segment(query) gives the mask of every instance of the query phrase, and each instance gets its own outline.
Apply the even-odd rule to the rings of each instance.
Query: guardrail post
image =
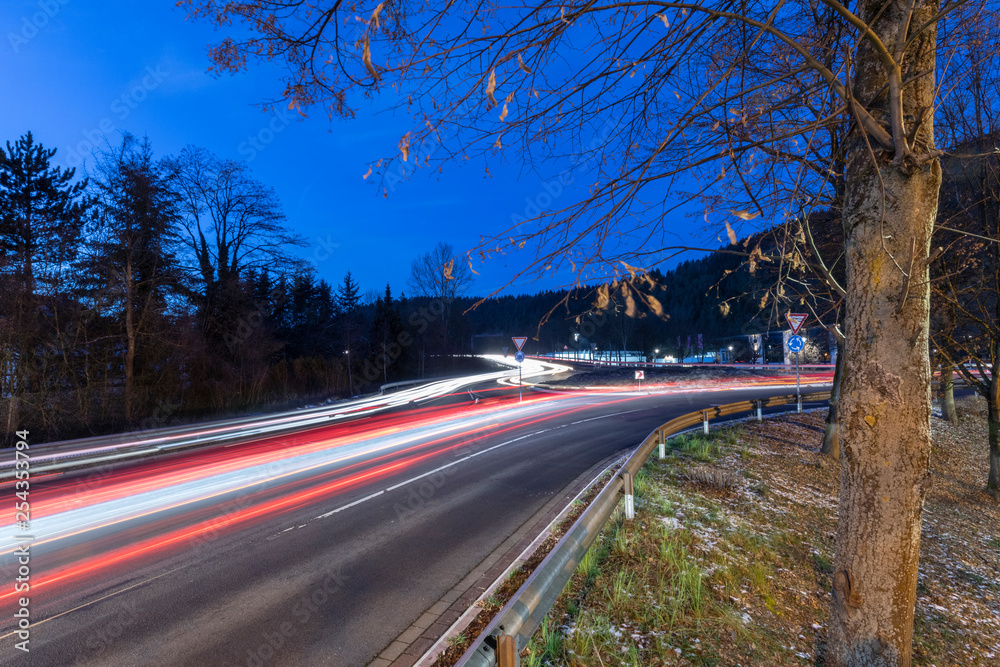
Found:
[[[707,409],[703,413],[703,426],[704,434],[707,435],[709,434],[709,419]]]
[[[756,407],[756,417],[758,422],[762,422],[762,409],[763,401],[758,400],[755,401]]]
[[[659,459],[665,459],[665,436],[662,430],[659,434],[659,440],[658,447]]]
[[[625,503],[625,516],[626,520],[630,520],[634,519],[634,494],[633,479],[631,474],[627,472],[622,472],[622,478],[624,483]]]
[[[800,413],[802,412],[802,404],[801,395],[799,395],[797,401],[797,412]]]
[[[497,667],[519,667],[519,654],[515,637],[506,634],[502,634],[497,637]]]

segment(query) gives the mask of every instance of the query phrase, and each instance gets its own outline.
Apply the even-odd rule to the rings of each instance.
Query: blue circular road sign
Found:
[[[802,337],[797,335],[789,337],[787,345],[789,349],[793,352],[801,352],[804,348],[804,341]]]
[[[524,361],[525,357],[524,353],[520,351],[518,351],[514,356],[515,360],[517,363],[521,363]]]

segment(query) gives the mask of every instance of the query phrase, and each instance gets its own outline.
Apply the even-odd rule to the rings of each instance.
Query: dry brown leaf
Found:
[[[668,20],[664,14],[660,13],[656,14],[656,15],[662,22],[666,28],[670,28]]]
[[[639,318],[639,312],[636,306],[636,304],[631,291],[626,291],[625,297],[626,305],[626,316],[630,318]]]
[[[738,241],[736,234],[732,228],[728,221],[725,224],[728,237],[732,245],[737,245]]]
[[[363,41],[362,58],[364,65],[368,71],[377,82],[380,78],[379,75],[372,62],[371,58],[369,38],[367,34],[366,34]]]
[[[511,103],[514,97],[514,92],[512,92],[505,98],[500,118],[499,116],[500,121],[504,121],[508,114],[508,104]]]
[[[532,74],[532,70],[525,64],[519,52],[517,56],[518,63],[521,70],[528,74]]]
[[[606,309],[609,303],[609,288],[607,284],[605,284],[598,287],[596,291],[596,300],[594,305],[598,310],[602,310]]]
[[[752,213],[746,210],[731,210],[731,213],[735,216],[740,218],[744,220],[751,220],[759,216],[759,213]]]
[[[371,165],[369,165],[368,171],[362,176],[363,180],[368,178],[372,173],[373,169]]]
[[[486,90],[486,94],[491,104],[490,103],[491,108],[497,105],[497,101],[494,95],[496,88],[496,78],[495,67],[490,73]]]
[[[630,276],[634,278],[638,274],[640,274],[642,270],[638,267],[634,267],[623,261],[621,261],[622,266],[629,272]]]
[[[372,13],[371,19],[371,23],[373,27],[377,29],[379,26],[379,21],[380,15],[384,7],[385,2],[380,2],[375,8]]]
[[[647,306],[653,313],[660,317],[664,316],[664,311],[662,305],[658,299],[648,294],[644,294],[643,296]]]
[[[444,278],[449,281],[453,279],[453,272],[454,258],[446,263],[442,267]]]
[[[403,158],[404,162],[408,161],[409,148],[411,132],[407,132],[401,139],[398,146]]]

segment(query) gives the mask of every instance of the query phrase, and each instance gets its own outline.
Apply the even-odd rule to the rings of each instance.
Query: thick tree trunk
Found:
[[[843,454],[828,661],[833,666],[893,666],[910,664],[923,501],[929,481],[931,374],[928,341],[929,298],[927,258],[941,180],[941,166],[935,158],[919,164],[866,139],[856,124],[852,129],[848,153],[844,215],[847,276],[845,367],[839,406]],[[915,73],[935,68],[935,31],[932,27],[912,39],[903,60],[901,77],[916,79],[898,91],[902,106],[894,120],[908,130],[913,118],[923,118],[911,144],[918,155],[933,148],[934,75]],[[897,34],[907,26],[931,26],[936,3],[920,0],[913,4],[863,0],[857,10],[887,45],[902,43]],[[853,95],[879,118],[891,120],[886,68],[866,40],[858,50]],[[889,127],[897,141],[903,139],[898,127]]]
[[[837,358],[835,366],[835,373],[829,403],[829,408],[821,451],[825,455],[834,460],[840,460],[841,454],[839,432],[839,416],[838,409],[843,377],[844,359],[844,341],[837,335]]]
[[[954,395],[954,368],[948,363],[943,361],[941,370],[940,385],[941,397],[940,401],[943,418],[953,424],[958,420],[955,406]]]

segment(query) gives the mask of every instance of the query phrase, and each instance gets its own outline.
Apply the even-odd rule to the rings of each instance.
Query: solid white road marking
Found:
[[[565,424],[560,426],[533,432],[474,453],[404,481],[326,513],[315,517],[315,519],[326,518],[341,511],[363,503],[384,493],[395,490],[423,478],[459,464],[480,455],[533,436],[567,426]],[[639,410],[631,410],[571,423],[576,424],[595,419],[631,413]]]
[[[639,409],[632,410],[605,415],[577,421],[570,424],[574,425],[608,417],[621,415],[639,411]]]

